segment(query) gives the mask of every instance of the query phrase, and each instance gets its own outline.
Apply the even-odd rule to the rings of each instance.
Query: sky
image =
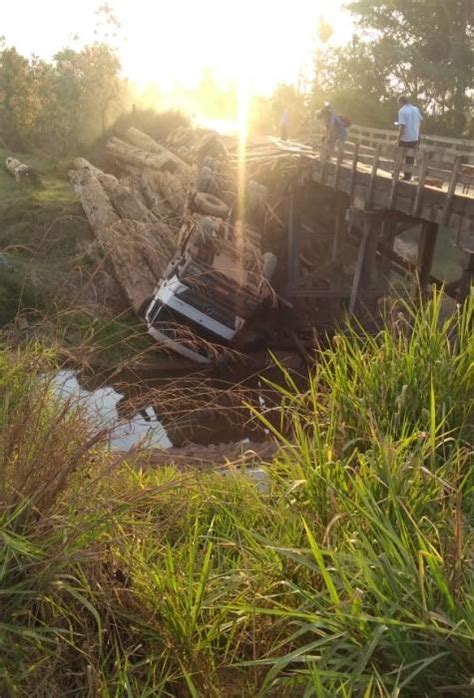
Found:
[[[252,91],[268,95],[279,82],[296,82],[301,71],[308,71],[315,46],[317,22],[321,14],[334,30],[331,43],[340,44],[350,40],[352,29],[349,15],[342,10],[342,0],[107,0],[122,25],[118,39],[118,47],[124,74],[141,87],[153,80],[166,89],[177,83],[190,88],[198,82],[204,68],[211,68],[216,77],[224,81],[245,81],[251,84]],[[27,55],[33,53],[47,59],[66,45],[72,45],[74,36],[78,35],[77,47],[94,39],[95,11],[104,0],[0,0],[0,34],[6,37],[7,43]]]

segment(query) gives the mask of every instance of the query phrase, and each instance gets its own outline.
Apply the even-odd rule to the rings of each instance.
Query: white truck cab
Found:
[[[184,223],[180,233],[181,245],[145,311],[145,317],[150,335],[174,351],[201,364],[210,362],[215,351],[215,345],[230,345],[247,320],[251,317],[264,298],[262,290],[262,258],[257,236],[243,236],[238,226],[232,228],[219,219],[195,214]]]

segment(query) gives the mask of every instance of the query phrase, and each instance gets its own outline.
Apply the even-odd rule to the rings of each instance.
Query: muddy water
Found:
[[[61,398],[71,399],[84,407],[91,419],[101,428],[110,428],[110,449],[124,451],[139,446],[168,448],[172,445],[163,426],[157,419],[153,408],[145,407],[129,419],[120,418],[117,407],[124,397],[111,386],[100,387],[91,391],[81,386],[76,373],[71,370],[62,370],[55,375],[52,381],[52,387]]]
[[[249,440],[254,443],[267,441],[268,431],[257,417],[251,415],[251,407],[258,411],[263,410],[279,423],[278,411],[273,411],[280,400],[278,393],[267,387],[261,375],[277,383],[281,380],[281,371],[272,361],[260,359],[260,363],[228,364],[211,374],[198,371],[167,369],[166,364],[162,367],[126,367],[119,371],[77,372],[70,370],[59,371],[54,378],[54,386],[60,396],[77,398],[100,427],[106,426],[111,429],[110,447],[116,450],[127,450],[134,447],[182,447],[190,444],[204,446],[219,444],[236,444]]]

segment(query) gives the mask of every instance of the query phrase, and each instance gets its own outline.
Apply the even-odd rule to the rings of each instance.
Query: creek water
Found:
[[[83,407],[88,415],[101,428],[110,428],[109,446],[113,450],[125,451],[139,445],[143,447],[155,447],[168,448],[172,445],[163,426],[157,419],[153,409],[149,407],[138,413],[128,420],[120,417],[117,408],[118,403],[123,399],[123,395],[110,386],[101,387],[91,391],[87,390],[81,386],[75,372],[71,370],[61,370],[56,373],[52,379],[52,388],[59,397],[72,400]]]

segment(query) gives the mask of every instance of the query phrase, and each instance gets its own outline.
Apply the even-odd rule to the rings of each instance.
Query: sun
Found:
[[[165,87],[170,87],[177,83],[187,87],[197,84],[205,68],[210,67],[215,75],[223,80],[240,81],[245,74],[251,92],[269,95],[279,83],[295,83],[304,69],[310,66],[315,48],[316,29],[322,12],[330,25],[335,28],[335,37],[350,26],[347,16],[339,11],[339,0],[324,5],[321,0],[294,0],[289,4],[280,0],[241,0],[237,2],[224,2],[216,0],[202,0],[198,3],[187,0],[177,0],[168,4],[123,0],[119,7],[127,15],[122,21],[127,30],[128,40],[121,50],[125,72],[134,80],[143,84],[152,80]]]

